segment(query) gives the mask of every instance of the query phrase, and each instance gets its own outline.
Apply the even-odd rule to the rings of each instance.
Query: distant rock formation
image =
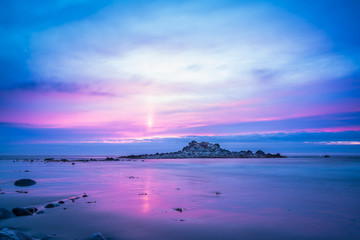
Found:
[[[259,150],[255,153],[249,150],[247,151],[231,151],[221,148],[218,143],[213,144],[208,142],[200,142],[192,141],[180,151],[167,153],[146,154],[138,155],[123,156],[119,158],[145,159],[163,159],[186,158],[281,158],[286,157],[279,154],[279,153],[275,154],[265,153],[263,151]]]

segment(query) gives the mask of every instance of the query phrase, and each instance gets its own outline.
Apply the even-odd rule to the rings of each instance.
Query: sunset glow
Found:
[[[37,144],[35,148],[40,154],[45,144],[128,143],[139,144],[144,141],[163,141],[164,147],[168,138],[221,137],[279,134],[283,137],[282,142],[287,142],[287,136],[296,133],[337,133],[336,140],[328,139],[320,142],[358,142],[360,138],[359,45],[358,22],[341,13],[355,14],[359,4],[344,3],[341,8],[326,2],[313,6],[277,1],[193,1],[171,2],[166,1],[106,2],[77,0],[73,1],[53,1],[45,3],[0,3],[2,14],[0,29],[3,37],[0,43],[2,64],[0,90],[0,126],[6,136],[1,138],[0,152],[5,154],[22,148],[25,143]],[[320,18],[320,10],[339,17]],[[346,144],[354,146],[353,152],[359,152],[358,144]],[[343,29],[335,24],[348,26]],[[339,144],[325,144],[332,147]],[[62,11],[70,11],[63,16]]]

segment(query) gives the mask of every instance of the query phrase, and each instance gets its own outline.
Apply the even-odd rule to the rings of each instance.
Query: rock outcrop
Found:
[[[247,151],[231,151],[221,148],[218,143],[213,144],[208,142],[200,142],[192,141],[180,151],[167,153],[146,154],[138,155],[123,156],[119,158],[145,159],[162,159],[185,158],[279,158],[286,157],[279,154],[279,153],[275,154],[265,153],[263,151],[259,150],[255,153],[249,150]]]

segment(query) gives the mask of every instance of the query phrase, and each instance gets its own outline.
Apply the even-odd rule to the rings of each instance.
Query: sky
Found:
[[[121,155],[179,150],[191,140],[217,142],[223,147],[233,150],[262,150],[287,154],[360,154],[360,14],[360,2],[356,0],[329,0],[307,1],[302,0],[184,1],[116,1],[88,0],[3,0],[0,4],[0,154],[117,154]]]

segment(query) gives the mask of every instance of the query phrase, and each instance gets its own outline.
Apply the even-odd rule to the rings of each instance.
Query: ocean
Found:
[[[65,200],[65,205],[51,209],[45,209],[45,214],[0,220],[0,227],[10,226],[21,229],[33,236],[51,236],[55,239],[85,239],[96,231],[111,239],[351,239],[360,239],[360,157],[342,156],[326,158],[314,157],[297,157],[266,159],[180,159],[78,162],[73,165],[69,162],[52,162],[46,163],[39,160],[52,156],[2,156],[0,163],[0,190],[6,194],[0,194],[0,207],[9,208],[34,206],[42,210],[47,203]],[[15,192],[20,189],[12,184],[19,178],[31,178],[38,182],[34,186],[22,188],[27,194]],[[80,159],[97,157],[91,156],[58,156],[54,158]],[[15,159],[40,159],[33,162]],[[74,202],[68,199],[77,196],[81,198]],[[89,196],[86,198],[81,197],[85,193]]]

